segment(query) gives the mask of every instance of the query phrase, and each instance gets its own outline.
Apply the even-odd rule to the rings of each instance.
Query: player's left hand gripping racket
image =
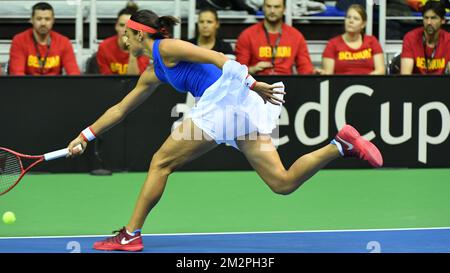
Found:
[[[69,152],[68,148],[63,149],[44,154],[45,155],[28,155],[22,154],[6,148],[0,147],[0,196],[8,192],[19,183],[23,176],[30,170],[37,165],[44,161],[48,161],[67,156]],[[22,160],[24,159],[34,160],[33,164],[32,162],[25,170]],[[74,148],[82,151],[81,143]]]

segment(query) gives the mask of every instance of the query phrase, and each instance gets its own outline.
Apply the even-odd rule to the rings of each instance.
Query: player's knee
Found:
[[[157,151],[153,156],[151,161],[150,168],[153,171],[164,173],[168,175],[173,172],[175,168],[171,158],[170,157],[170,156],[162,151]]]
[[[291,193],[295,190],[292,186],[286,175],[284,173],[280,173],[269,185],[269,186],[274,193],[281,195],[287,195]]]
[[[270,187],[273,192],[280,195],[287,195],[291,194],[294,190],[293,191],[292,187],[285,185],[275,185],[277,186],[272,186]]]

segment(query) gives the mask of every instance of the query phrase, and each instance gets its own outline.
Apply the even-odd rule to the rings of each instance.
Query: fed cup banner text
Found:
[[[356,77],[337,76],[329,78],[315,77],[289,77],[285,78],[273,77],[258,79],[268,82],[284,81],[286,88],[285,104],[282,109],[279,121],[279,127],[273,132],[273,138],[278,147],[279,152],[292,160],[296,159],[300,152],[308,152],[328,143],[338,130],[346,123],[354,125],[366,139],[373,141],[378,146],[384,155],[386,167],[421,167],[425,166],[442,167],[449,167],[449,162],[446,158],[445,153],[450,147],[448,139],[450,131],[450,115],[449,111],[450,95],[446,86],[449,78],[443,77],[434,77],[430,78],[418,77]]]
[[[289,166],[301,155],[312,151],[329,143],[339,129],[346,123],[351,124],[380,148],[384,158],[384,167],[450,167],[447,153],[450,149],[449,137],[450,129],[450,93],[448,89],[448,77],[442,76],[375,76],[371,77],[363,76],[268,76],[256,79],[270,83],[283,82],[285,86],[285,100],[273,138],[285,166]],[[14,133],[0,135],[0,142],[3,146],[36,154],[67,144],[74,136],[97,119],[101,114],[124,97],[135,85],[137,77],[6,77],[0,78],[0,108],[10,115],[0,115],[3,131]],[[121,123],[101,136],[100,142],[89,146],[84,156],[76,160],[47,164],[39,170],[56,172],[67,171],[76,172],[89,171],[99,165],[94,152],[98,150],[106,167],[116,170],[146,171],[153,155],[188,111],[193,103],[187,103],[185,94],[178,93],[169,85],[161,84],[153,95]],[[243,170],[251,168],[241,153],[230,147],[220,147],[188,164],[183,170]],[[355,160],[338,160],[327,166],[331,168],[370,168],[366,162]],[[86,98],[81,105],[67,100],[73,94]],[[228,115],[235,110],[224,107],[223,119],[228,123]],[[230,128],[222,127],[225,138]],[[193,136],[202,138],[202,134]]]

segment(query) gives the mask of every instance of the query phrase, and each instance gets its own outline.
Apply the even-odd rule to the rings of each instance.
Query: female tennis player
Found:
[[[196,104],[180,125],[175,129],[152,158],[148,174],[139,196],[132,216],[128,224],[113,237],[95,243],[94,248],[98,250],[111,250],[140,251],[144,248],[141,237],[141,229],[148,214],[161,198],[169,175],[184,164],[209,151],[221,143],[228,143],[241,151],[265,183],[276,193],[285,195],[293,192],[308,179],[329,162],[342,156],[356,156],[366,160],[375,167],[381,167],[383,160],[381,154],[374,144],[362,138],[354,128],[348,125],[342,128],[331,143],[311,153],[301,156],[287,171],[283,165],[278,153],[271,140],[270,134],[275,127],[283,101],[284,87],[282,83],[272,85],[264,82],[258,82],[249,75],[247,67],[229,59],[223,54],[196,46],[184,41],[168,38],[168,29],[179,22],[176,18],[168,16],[158,17],[153,11],[141,10],[127,22],[126,38],[132,54],[139,55],[143,54],[152,58],[154,65],[146,70],[141,76],[135,88],[120,102],[109,109],[96,121],[77,136],[69,145],[70,156],[78,156],[86,149],[87,143],[116,124],[152,94],[157,84],[162,82],[170,84],[179,92],[191,92],[197,99]],[[81,151],[73,147],[81,143],[83,147]]]

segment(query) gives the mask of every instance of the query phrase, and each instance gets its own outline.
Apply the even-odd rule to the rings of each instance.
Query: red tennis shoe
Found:
[[[128,234],[124,226],[120,231],[116,231],[112,232],[118,234],[102,241],[95,242],[93,248],[97,250],[114,251],[114,250],[125,251],[141,251],[144,247],[142,241],[141,233],[136,231],[134,236]]]
[[[363,138],[357,130],[353,127],[349,125],[345,125],[338,133],[334,139],[341,144],[343,149],[344,155],[346,157],[358,157],[361,159],[367,160],[372,166],[377,167],[381,167],[383,164],[383,159],[381,154],[378,148],[374,144],[367,140]]]

